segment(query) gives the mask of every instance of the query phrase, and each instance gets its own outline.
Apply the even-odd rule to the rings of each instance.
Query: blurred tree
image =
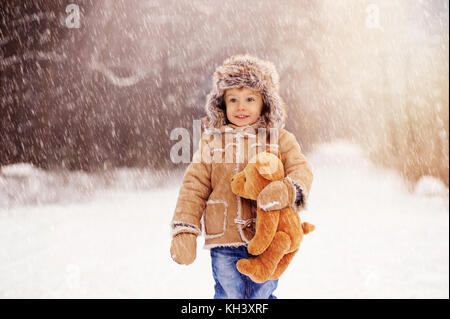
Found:
[[[411,29],[410,16],[415,24],[427,12],[439,12],[438,21],[448,22],[448,16],[436,7],[416,11],[415,3],[405,0],[389,2],[288,0],[282,2],[199,0],[194,2],[171,0],[140,1],[136,0],[81,0],[76,2],[80,10],[80,28],[69,28],[67,18],[72,13],[66,11],[71,1],[7,0],[0,7],[0,165],[24,161],[34,163],[42,167],[93,170],[121,166],[145,166],[168,169],[179,167],[170,161],[170,133],[173,128],[182,127],[192,130],[192,120],[204,116],[204,106],[215,68],[232,54],[249,53],[274,62],[280,74],[281,92],[288,109],[286,128],[294,132],[306,153],[315,144],[338,138],[350,139],[364,146],[376,162],[396,168],[414,180],[426,173],[439,177],[448,182],[448,99],[448,40],[448,33],[437,28],[427,35]],[[379,7],[380,29],[367,24],[367,8],[374,5]],[[421,24],[430,27],[437,26],[425,19]],[[431,1],[422,1],[420,5],[431,5]]]

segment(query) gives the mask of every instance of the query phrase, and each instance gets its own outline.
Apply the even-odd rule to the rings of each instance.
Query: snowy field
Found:
[[[0,177],[0,298],[212,298],[214,293],[209,251],[202,248],[203,238],[198,239],[197,259],[192,265],[182,266],[172,262],[169,253],[170,241],[168,225],[172,216],[183,172],[172,173],[169,178],[152,176],[148,171],[121,170],[110,176],[92,176],[80,173],[62,174],[48,174],[26,165],[3,167]],[[309,210],[301,213],[302,219],[316,224],[317,230],[306,237],[297,256],[281,279],[275,294],[278,298],[449,298],[449,190],[434,178],[425,178],[412,188],[407,186],[394,171],[375,167],[366,159],[358,148],[342,141],[316,147],[314,152],[306,155],[313,169],[314,180],[310,196]],[[162,182],[162,187],[153,187]]]

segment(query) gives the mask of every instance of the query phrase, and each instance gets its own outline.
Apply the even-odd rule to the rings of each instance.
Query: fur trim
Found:
[[[261,93],[266,110],[261,116],[264,122],[266,127],[283,128],[286,116],[286,109],[285,104],[279,94],[279,76],[273,63],[248,54],[239,54],[230,57],[224,61],[222,65],[217,68],[213,75],[212,90],[207,96],[205,107],[208,121],[204,123],[207,128],[218,128],[227,124],[224,99],[223,97],[225,90],[232,88],[248,87]]]
[[[299,183],[288,176],[287,175],[286,180],[287,180],[291,183],[296,195],[293,207],[295,211],[306,210],[307,210],[307,200],[306,202],[307,194],[303,186]]]
[[[265,205],[260,205],[260,208],[264,210],[265,211],[266,211],[272,207],[276,205],[280,205],[280,202],[276,201],[272,201],[274,202],[271,202]]]
[[[175,221],[171,223],[171,237],[173,237],[181,233],[191,233],[197,235],[201,234],[201,230],[195,225],[189,223],[183,222]]]
[[[241,150],[241,146],[243,146],[244,142],[243,143],[242,135],[237,135],[236,139],[237,143],[236,154],[236,159],[235,174],[239,173],[240,171],[240,160],[237,158],[240,156]],[[246,237],[244,231],[244,229],[241,224],[237,223],[236,222],[236,226],[240,235],[241,239],[247,244],[252,239]],[[240,196],[236,195],[235,196],[237,203],[237,219],[240,220],[242,219],[242,200]]]

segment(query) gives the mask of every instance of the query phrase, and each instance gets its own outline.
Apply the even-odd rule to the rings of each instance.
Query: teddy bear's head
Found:
[[[257,200],[258,195],[270,182],[284,178],[284,168],[281,160],[279,150],[278,153],[278,157],[268,150],[268,151],[258,153],[251,159],[249,161],[246,167],[240,172],[234,175],[231,181],[232,192],[241,197],[253,200]]]

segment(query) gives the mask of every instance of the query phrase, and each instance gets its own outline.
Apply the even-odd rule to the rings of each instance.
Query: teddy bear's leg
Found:
[[[278,223],[278,230],[286,233],[290,235],[291,240],[291,244],[290,251],[294,251],[294,250],[298,249],[303,238],[302,224],[298,213],[296,213],[292,208],[288,207],[280,211],[279,225]]]
[[[275,280],[279,278],[287,268],[295,254],[298,252],[298,249],[294,251],[283,256],[277,266],[275,270],[270,279],[271,280]]]
[[[280,211],[270,211],[268,212],[264,211],[258,207],[255,228],[255,234],[251,241],[249,242],[248,247],[248,252],[253,255],[259,255],[263,253],[273,241],[277,228],[279,221]]]
[[[279,263],[280,260],[288,250],[291,244],[290,237],[285,233],[280,231],[276,233],[272,242],[264,253],[254,258],[239,260],[236,265],[238,270],[245,275],[249,276],[254,282],[262,283],[268,280]]]

